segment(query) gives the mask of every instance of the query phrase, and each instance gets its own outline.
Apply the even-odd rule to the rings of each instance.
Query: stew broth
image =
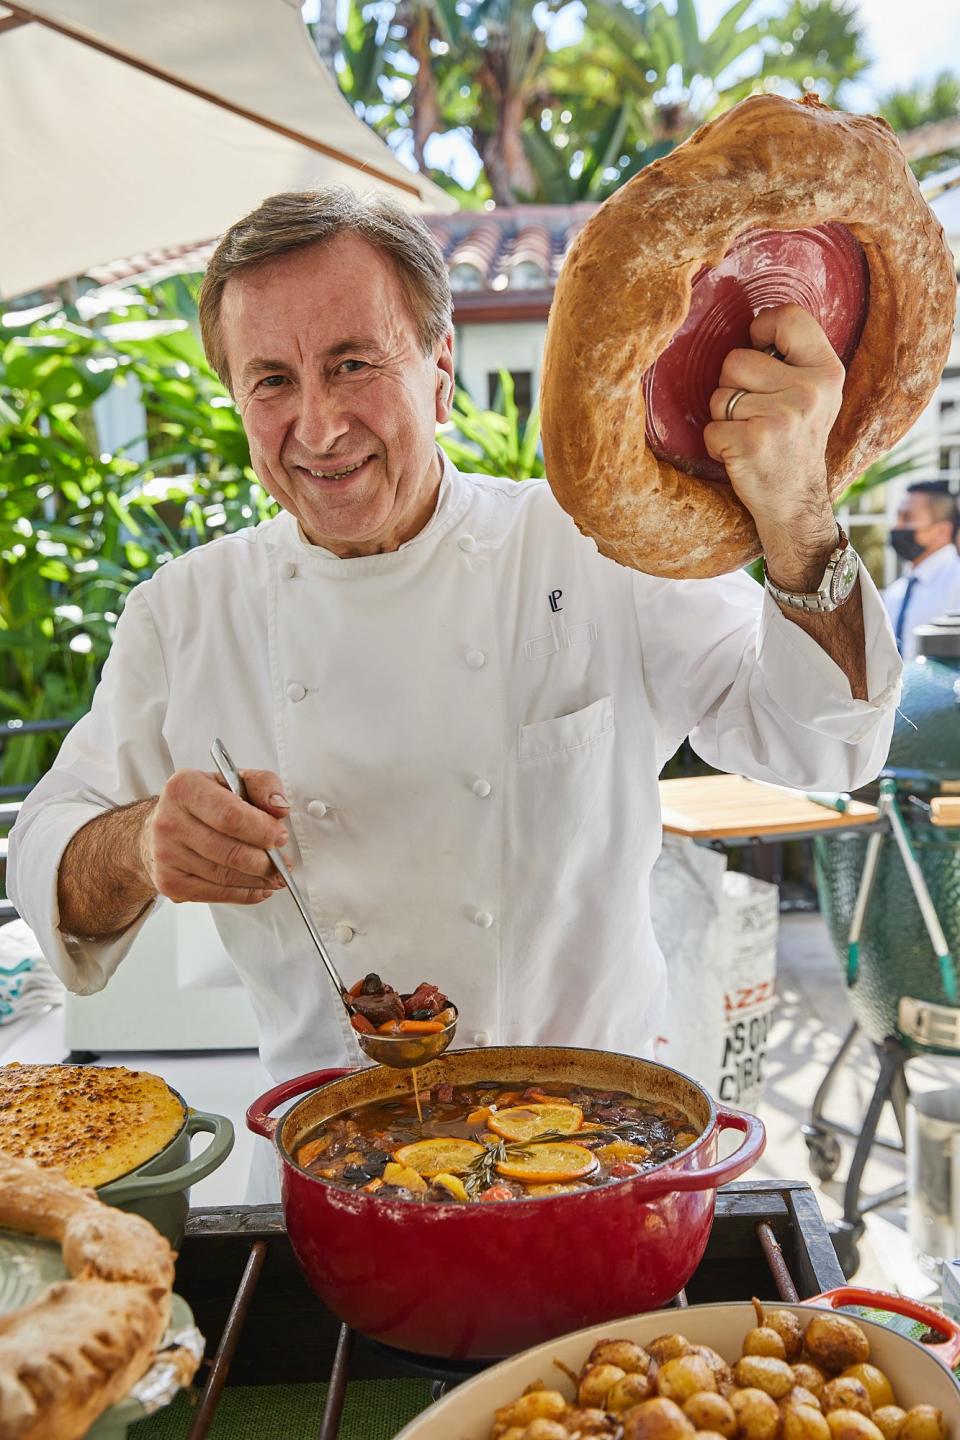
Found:
[[[293,1158],[305,1172],[341,1187],[392,1198],[431,1201],[489,1202],[573,1192],[634,1177],[672,1159],[699,1139],[699,1132],[684,1112],[666,1102],[640,1100],[626,1093],[559,1084],[519,1087],[516,1083],[485,1081],[467,1085],[439,1085],[421,1092],[422,1122],[413,1095],[356,1106],[323,1122],[298,1144]]]

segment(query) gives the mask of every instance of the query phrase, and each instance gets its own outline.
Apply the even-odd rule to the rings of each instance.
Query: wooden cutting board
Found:
[[[789,838],[792,834],[851,829],[877,820],[879,813],[875,806],[851,800],[844,814],[809,800],[804,792],[758,783],[739,776],[726,774],[660,781],[663,830],[698,840],[714,839]]]

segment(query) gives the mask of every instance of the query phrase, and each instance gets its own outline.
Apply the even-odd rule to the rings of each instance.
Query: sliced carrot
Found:
[[[435,1034],[445,1030],[444,1024],[438,1020],[404,1020],[397,1022],[398,1032],[404,1034]]]
[[[316,1138],[300,1147],[296,1154],[297,1164],[304,1168],[326,1150],[331,1142],[332,1136],[328,1134]]]
[[[395,1035],[399,1033],[399,1022],[395,1020],[390,1020],[377,1027],[377,1033],[387,1035]]]
[[[487,1188],[480,1197],[481,1203],[486,1202],[494,1202],[514,1199],[514,1193],[508,1186],[500,1184],[496,1184]]]
[[[483,1106],[470,1112],[466,1118],[467,1124],[483,1124],[493,1113],[491,1106]]]
[[[354,985],[350,987],[347,993],[351,996],[354,997],[358,996],[362,991],[364,980],[362,979],[357,981]]]
[[[358,1013],[353,1013],[351,1016],[351,1024],[354,1029],[360,1033],[375,1033],[375,1028],[371,1022],[364,1016]]]

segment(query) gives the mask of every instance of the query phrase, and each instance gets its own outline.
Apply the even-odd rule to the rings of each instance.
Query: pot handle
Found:
[[[764,1151],[766,1143],[766,1132],[762,1121],[752,1114],[717,1106],[717,1127],[719,1131],[736,1130],[744,1135],[743,1143],[729,1156],[709,1167],[652,1177],[648,1188],[641,1178],[632,1182],[642,1194],[644,1200],[679,1191],[696,1191],[716,1187],[736,1179],[751,1167]]]
[[[339,1079],[353,1072],[346,1068],[331,1068],[302,1075],[281,1083],[264,1093],[250,1104],[246,1112],[246,1122],[248,1129],[268,1140],[272,1140],[278,1123],[278,1118],[269,1113],[285,1102],[331,1081]]]
[[[227,1117],[213,1113],[189,1111],[186,1122],[186,1130],[189,1138],[198,1133],[210,1133],[214,1137],[206,1149],[177,1168],[166,1172],[134,1174],[98,1188],[97,1193],[101,1200],[115,1206],[150,1197],[172,1194],[194,1185],[212,1173],[229,1156],[234,1144],[234,1127]]]
[[[906,1296],[866,1288],[844,1286],[825,1292],[801,1303],[827,1309],[838,1309],[844,1306],[859,1306],[898,1315],[918,1321],[947,1338],[936,1344],[924,1344],[924,1349],[943,1363],[951,1372],[960,1360],[960,1326],[944,1313]]]

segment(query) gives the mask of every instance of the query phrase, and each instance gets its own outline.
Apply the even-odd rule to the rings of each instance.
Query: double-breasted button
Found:
[[[348,922],[338,922],[334,928],[334,936],[337,942],[341,944],[347,944],[351,942],[355,934],[354,928]]]
[[[486,657],[483,651],[479,650],[471,650],[465,656],[466,664],[471,668],[480,669],[486,664]]]
[[[485,798],[489,796],[492,790],[491,783],[484,779],[478,778],[473,782],[472,789],[473,794],[479,798]]]
[[[307,806],[307,813],[311,818],[318,819],[324,818],[332,807],[328,806],[323,800],[315,799],[309,802]]]
[[[477,540],[471,535],[465,534],[460,536],[457,543],[460,549],[466,553],[475,553],[478,548]]]
[[[303,700],[306,696],[307,692],[305,687],[300,682],[289,682],[286,687],[286,694],[288,699],[292,702],[297,703]]]
[[[487,929],[491,927],[493,923],[493,917],[491,913],[485,910],[479,910],[474,914],[473,919],[474,924],[483,929]]]
[[[293,579],[297,574],[297,567],[295,563],[291,561],[283,561],[280,567],[280,572],[283,579]]]
[[[474,1033],[472,1038],[475,1045],[481,1047],[488,1046],[491,1042],[491,1037],[489,1032],[481,1030]]]

